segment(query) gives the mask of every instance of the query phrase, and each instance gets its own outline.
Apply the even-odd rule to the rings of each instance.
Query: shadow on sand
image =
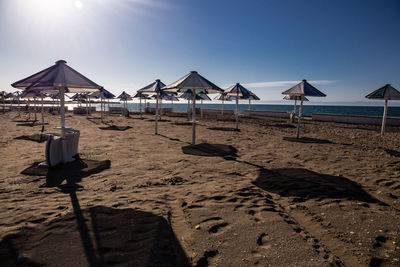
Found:
[[[343,199],[360,201],[368,203],[379,203],[385,205],[384,203],[376,199],[366,192],[361,186],[361,185],[346,178],[324,174],[322,174],[301,168],[292,168],[266,169],[262,168],[259,172],[259,177],[251,183],[269,192],[276,193],[284,197],[298,197],[299,202],[305,201],[311,199],[316,199],[320,200],[328,198],[335,199]]]
[[[238,129],[231,127],[209,127],[211,128],[206,128],[210,130],[223,131],[233,131],[240,132],[240,129]]]
[[[239,156],[237,154],[237,150],[235,147],[228,145],[221,144],[217,144],[201,143],[202,144],[183,146],[182,149],[183,153],[186,154],[194,155],[198,156],[215,157],[222,157],[226,159],[235,159]]]
[[[24,135],[13,138],[16,140],[20,140],[33,141],[39,143],[41,143],[47,140],[46,136],[39,133],[39,134],[28,135]]]
[[[133,128],[130,126],[124,126],[110,125],[112,126],[104,127],[99,127],[99,129],[104,130],[110,130],[119,131],[123,131]]]
[[[87,177],[93,174],[98,173],[106,169],[110,168],[111,164],[110,160],[101,161],[81,159],[77,156],[77,160],[69,163],[63,164],[58,165],[54,167],[48,168],[39,167],[38,164],[40,162],[36,162],[29,167],[22,171],[21,174],[35,176],[46,176],[46,183],[42,186],[47,187],[53,187],[60,186],[65,179],[68,185],[81,181],[82,178]]]
[[[294,137],[283,137],[283,140],[291,142],[306,143],[311,143],[328,144],[334,144],[334,143],[328,140],[320,139],[316,138],[302,137],[298,138]]]
[[[109,207],[97,206],[83,210],[81,208],[75,190],[69,191],[73,212],[35,228],[28,229],[16,234],[6,236],[0,243],[0,256],[3,266],[41,266],[45,265],[52,266],[107,266],[111,265],[130,266],[190,266],[189,261],[167,220],[152,213],[133,209],[114,209]],[[23,252],[25,256],[21,258]]]

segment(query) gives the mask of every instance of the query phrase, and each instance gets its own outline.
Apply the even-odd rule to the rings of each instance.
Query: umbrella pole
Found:
[[[382,137],[384,134],[386,121],[387,115],[388,101],[386,98],[385,101],[384,112],[382,122],[381,133]]]
[[[302,96],[301,100],[299,112],[298,121],[297,130],[297,134],[296,138],[298,139],[300,135],[300,125],[302,114],[303,101],[303,97]]]
[[[297,99],[295,99],[294,106],[294,114],[296,117],[296,109],[297,103]]]
[[[88,98],[86,101],[86,112],[87,118],[89,116],[89,112],[88,103]]]
[[[42,129],[41,131],[43,134],[44,130],[44,106],[43,101],[44,103],[43,99],[43,95],[41,98],[41,104],[42,108],[41,112],[42,120]]]
[[[240,129],[239,128],[238,124],[238,120],[239,110],[238,105],[239,95],[237,90],[236,103],[236,130]]]
[[[189,111],[190,107],[190,99],[188,99],[187,115],[187,120],[190,121],[190,115]]]
[[[27,101],[28,115],[28,120],[30,120],[30,102],[29,97]]]
[[[37,111],[36,100],[36,96],[34,99],[34,113],[35,119],[34,119],[36,123],[37,117]]]
[[[103,122],[104,116],[103,110],[104,108],[103,97],[101,97],[101,122]]]
[[[193,92],[193,98],[192,103],[193,101],[192,112],[192,145],[195,145],[196,137],[196,124],[195,120],[197,119],[195,118],[196,112],[195,105],[196,97],[196,93],[194,89]]]
[[[19,96],[17,96],[18,106],[18,116],[20,116],[20,100]]]
[[[65,89],[66,88],[62,87],[60,89],[60,106],[61,124],[61,132],[62,156],[62,162],[65,163],[67,159],[66,150],[65,130]]]
[[[158,134],[158,113],[159,97],[159,92],[157,92],[156,99],[156,105],[155,120],[155,134]]]
[[[140,110],[140,117],[142,120],[142,98],[140,95],[140,108],[139,106]]]
[[[225,114],[224,113],[224,99],[222,99],[222,108],[221,115]]]
[[[248,110],[251,110],[251,101],[249,97],[249,101]]]
[[[203,99],[201,99],[201,120],[203,117]]]
[[[3,93],[2,97],[3,103],[3,113],[5,113],[5,97]]]

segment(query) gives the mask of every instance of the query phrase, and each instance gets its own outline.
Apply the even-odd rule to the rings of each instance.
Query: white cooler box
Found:
[[[48,167],[54,166],[62,162],[63,157],[62,152],[62,140],[60,134],[50,133],[52,134],[47,134],[48,137],[46,145],[46,162]],[[79,130],[70,129],[66,131],[65,136],[66,159],[64,160],[66,164],[66,162],[70,162],[75,160],[74,156],[78,155],[78,147],[80,132]]]

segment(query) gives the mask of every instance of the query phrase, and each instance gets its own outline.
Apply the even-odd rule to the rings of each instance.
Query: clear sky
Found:
[[[331,102],[366,101],[364,97],[367,93],[389,82],[396,88],[400,90],[400,0],[273,0],[203,0],[199,1],[177,0],[0,0],[0,90],[13,91],[11,83],[52,65],[59,59],[65,59],[69,65],[112,92],[119,93],[125,90],[132,93],[159,78],[167,85],[194,69],[223,89],[239,81],[266,101],[276,101],[282,98],[281,92],[303,79],[309,80],[329,97],[315,101]]]

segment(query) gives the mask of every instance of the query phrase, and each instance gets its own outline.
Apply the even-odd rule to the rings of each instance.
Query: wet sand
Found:
[[[191,148],[191,126],[187,125],[185,117],[164,117],[159,124],[159,135],[154,135],[154,117],[146,114],[142,121],[137,114],[130,117],[110,116],[101,124],[98,113],[90,117],[67,114],[67,125],[81,131],[79,148],[82,167],[68,166],[63,170],[26,175],[20,173],[33,164],[44,160],[45,143],[37,136],[42,126],[25,121],[25,117],[15,117],[15,113],[0,114],[0,153],[2,160],[0,171],[0,258],[5,266],[34,266],[42,264],[50,266],[102,266],[106,265],[135,266],[338,266],[400,266],[400,128],[390,127],[384,137],[379,136],[379,126],[354,125],[305,121],[302,126],[302,139],[295,140],[295,125],[285,120],[240,118],[240,131],[233,131],[234,121],[205,118],[197,126],[198,145]],[[59,125],[59,116],[46,114],[46,131]]]

